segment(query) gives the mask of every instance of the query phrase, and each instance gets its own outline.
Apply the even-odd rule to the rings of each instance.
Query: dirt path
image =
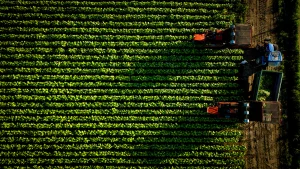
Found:
[[[245,125],[244,130],[244,142],[248,149],[246,155],[246,169],[279,169],[279,145],[278,139],[280,135],[280,131],[279,124],[268,124],[257,122],[250,122],[250,124]],[[276,36],[274,32],[275,25],[277,14],[273,12],[273,0],[245,0],[248,5],[245,22],[253,25],[253,45],[261,44],[266,37],[270,37],[273,43],[276,43]]]
[[[273,12],[273,0],[246,0],[248,7],[246,14],[245,22],[250,24],[254,26],[253,35],[253,44],[258,44],[262,42],[267,37],[271,37],[272,41],[276,43],[276,37],[274,31],[277,14]]]
[[[247,169],[278,169],[279,167],[279,146],[278,137],[280,133],[279,126],[279,124],[266,124],[258,122],[250,122],[250,124],[246,125],[244,129],[244,134],[245,134],[244,138],[248,149],[246,156],[246,163]]]

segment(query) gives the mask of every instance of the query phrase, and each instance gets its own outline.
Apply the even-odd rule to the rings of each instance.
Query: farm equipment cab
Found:
[[[231,25],[230,28],[223,30],[216,30],[214,31],[208,30],[204,33],[194,34],[193,38],[193,42],[196,44],[200,45],[201,47],[216,48],[228,47],[235,48],[247,48],[251,47],[252,31],[252,26],[248,24],[238,24],[234,25]]]
[[[207,113],[211,115],[216,116],[220,118],[236,118],[246,123],[249,123],[249,121],[256,121],[268,123],[281,123],[281,106],[280,102],[276,101],[246,101],[244,102],[218,102],[216,106],[211,106],[207,108]]]
[[[275,67],[280,66],[281,63],[283,59],[282,60],[282,55],[277,44],[272,44],[270,39],[265,39],[264,41],[264,45],[262,46],[257,45],[256,48],[256,49],[259,53],[259,57],[258,55],[255,61],[257,65],[266,66],[270,66]]]

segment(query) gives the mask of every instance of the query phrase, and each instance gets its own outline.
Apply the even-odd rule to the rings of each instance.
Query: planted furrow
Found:
[[[195,116],[204,118],[208,118],[208,114],[202,110],[197,109],[197,110],[170,109],[155,109],[157,110],[149,109],[125,109],[121,108],[95,109],[48,109],[44,108],[46,109],[0,109],[0,115],[5,116],[11,116],[9,115],[18,116],[49,116],[53,115],[64,116],[106,116],[112,115],[117,116],[158,116],[156,117],[163,116],[170,116],[175,118],[175,119],[179,116],[195,117]],[[237,120],[235,119],[210,118],[209,119],[216,122],[234,122]]]
[[[149,2],[145,1],[132,1],[128,2],[116,1],[99,2],[87,1],[40,1],[42,2],[36,1],[10,1],[6,2],[6,1],[0,3],[6,6],[40,6],[53,6],[58,7],[62,6],[67,7],[73,6],[78,7],[101,7],[110,9],[112,6],[113,8],[120,7],[120,8],[127,7],[150,7],[167,8],[165,7],[171,8],[175,7],[186,8],[190,9],[193,8],[215,9],[221,8],[220,9],[232,8],[233,6],[234,5],[228,2],[235,2],[231,0],[214,0],[214,2],[218,2],[219,3],[206,3],[209,2],[213,2],[212,0],[206,0],[205,3],[189,1],[184,2],[168,1],[170,2],[152,1]],[[18,8],[25,9],[21,7],[20,7]]]
[[[12,144],[14,145],[8,144],[1,144],[0,146],[2,150],[9,151],[30,151],[45,150],[52,149],[68,151],[84,151],[100,150],[98,149],[105,150],[112,150],[112,149],[116,150],[141,151],[146,150],[169,151],[177,150],[186,151],[214,151],[218,152],[229,151],[235,151],[237,152],[245,150],[245,146],[233,145],[205,145],[193,144],[189,145],[183,144],[176,144],[162,145],[156,144],[152,145],[142,144],[120,144],[102,143],[96,144],[98,143],[86,143],[84,144]]]
[[[126,69],[135,68],[153,69],[160,68],[168,68],[173,69],[184,68],[188,69],[188,68],[192,69],[193,68],[203,69],[212,68],[210,69],[217,68],[227,68],[236,69],[238,68],[238,64],[234,62],[191,62],[187,61],[183,62],[92,62],[82,62],[60,61],[25,61],[21,62],[17,61],[0,61],[0,67],[9,68],[23,67],[42,68],[48,67],[51,68],[95,68],[99,69],[104,68],[128,68]]]
[[[119,21],[126,22],[131,21],[129,22],[136,21],[145,21],[149,22],[154,21],[178,21],[183,21],[194,22],[198,20],[207,21],[215,20],[218,21],[228,21],[235,17],[234,16],[229,14],[225,15],[218,13],[217,14],[210,16],[212,15],[186,15],[172,14],[168,15],[150,14],[136,14],[138,15],[132,14],[122,14],[124,15],[116,14],[101,14],[101,21]],[[57,20],[62,20],[85,21],[98,21],[99,19],[99,14],[54,14],[32,13],[20,13],[22,14],[14,13],[5,13],[1,12],[0,15],[0,19],[3,20],[8,20],[12,19],[19,20],[33,20],[31,19],[40,20],[50,20],[48,21]]]
[[[0,73],[4,75],[7,74],[36,74],[45,75],[49,74],[56,75],[209,75],[218,76],[216,75],[232,76],[236,75],[239,71],[236,69],[136,69],[130,68],[124,69],[126,68],[120,69],[106,68],[96,69],[74,68],[11,68],[1,69],[0,67]]]
[[[109,55],[69,55],[59,54],[55,55],[39,54],[10,54],[12,55],[4,54],[0,55],[2,61],[0,62],[2,66],[6,64],[18,65],[22,63],[12,63],[7,61],[44,61],[63,61],[78,62],[82,61],[99,62],[130,62],[128,61],[135,62],[188,62],[186,61],[193,62],[238,62],[242,60],[243,56],[239,55],[239,53],[233,54],[235,53],[229,53],[229,50],[223,50],[223,53],[215,53],[212,51],[203,52],[202,54],[200,53],[197,55],[125,55],[127,54],[121,56],[113,54]],[[31,63],[26,63],[29,64]],[[8,66],[10,65],[5,65]]]
[[[16,81],[12,82],[0,81],[0,87],[5,88],[14,88],[18,87],[23,88],[41,88],[41,90],[43,90],[42,88],[50,88],[48,87],[55,88],[79,88],[83,89],[92,88],[109,88],[126,89],[126,88],[130,89],[134,88],[141,89],[139,88],[144,89],[155,88],[162,89],[166,88],[171,89],[181,88],[198,89],[237,89],[240,85],[236,83],[223,82],[207,83],[201,83],[181,82],[183,83],[177,82],[169,82],[171,83],[163,82],[120,82],[116,83],[112,82],[71,82],[49,81],[40,82],[28,81]]]
[[[73,28],[71,27],[77,28],[75,27],[82,28],[90,28],[94,27],[103,28],[112,28],[110,27],[119,28],[150,28],[154,29],[159,28],[206,28],[213,27],[222,28],[226,28],[227,25],[230,24],[230,21],[213,21],[215,22],[209,21],[194,22],[182,21],[174,22],[164,21],[166,22],[160,21],[154,21],[148,22],[150,21],[142,22],[126,22],[108,21],[104,22],[98,21],[80,21],[58,20],[46,21],[44,20],[2,20],[0,22],[3,26],[10,27],[33,27],[40,28],[53,27],[62,28],[66,27]],[[5,37],[9,37],[11,38],[13,36],[8,35]],[[31,36],[33,35],[27,35],[27,38]],[[101,40],[102,37],[97,37]],[[21,39],[22,37],[17,38]],[[61,39],[57,39],[55,40],[59,40]]]

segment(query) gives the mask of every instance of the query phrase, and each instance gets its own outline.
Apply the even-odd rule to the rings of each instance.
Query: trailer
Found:
[[[280,93],[280,90],[282,82],[283,74],[282,72],[270,71],[262,70],[262,71],[255,73],[253,83],[252,91],[253,95],[252,96],[252,100],[261,101],[278,101]]]

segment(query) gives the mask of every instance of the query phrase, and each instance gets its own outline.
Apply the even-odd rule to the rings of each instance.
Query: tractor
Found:
[[[270,39],[268,38],[264,40],[264,45],[262,46],[258,45],[256,46],[256,50],[257,50],[259,54],[256,58],[255,61],[257,65],[266,67],[268,66],[275,67],[280,66],[281,63],[283,59],[282,60],[282,55],[277,44],[272,44]]]
[[[249,48],[251,47],[252,37],[252,26],[248,24],[237,24],[235,25],[231,25],[228,29],[222,30],[214,30],[216,31],[206,30],[206,31],[202,33],[198,33],[193,35],[193,42],[200,47],[213,48],[222,48],[226,47],[235,48]]]

